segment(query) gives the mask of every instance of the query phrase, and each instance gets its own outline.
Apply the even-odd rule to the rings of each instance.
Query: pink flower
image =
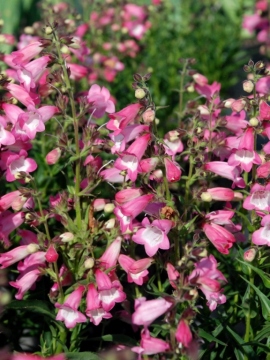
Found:
[[[38,41],[35,41],[17,51],[12,52],[10,56],[9,56],[14,65],[18,65],[21,66],[26,64],[42,51],[42,43]]]
[[[30,158],[26,158],[27,154],[26,150],[21,150],[19,154],[10,155],[7,160],[7,166],[6,179],[9,183],[15,180],[15,175],[20,172],[25,172],[27,173],[32,172],[36,170],[37,166],[36,162],[32,159]]]
[[[141,259],[137,261],[134,260],[128,256],[121,254],[118,259],[118,261],[122,268],[127,272],[128,276],[128,282],[130,283],[134,282],[138,285],[142,285],[145,279],[148,274],[147,268],[152,264],[153,260],[153,259],[149,258]]]
[[[112,317],[112,316],[109,312],[105,311],[101,305],[101,301],[100,300],[99,295],[94,285],[95,284],[89,284],[88,289],[88,291],[86,299],[86,303],[87,307],[86,310],[86,314],[89,318],[90,316],[90,321],[94,323],[95,326],[99,325],[103,318],[108,319]]]
[[[211,199],[211,200],[224,201],[232,201],[234,198],[234,191],[228,188],[218,187],[214,188],[208,189],[207,188],[206,193],[210,195]]]
[[[48,249],[45,256],[47,262],[52,263],[56,262],[59,256],[53,244],[51,244]]]
[[[181,170],[179,164],[174,161],[166,157],[164,160],[166,172],[166,177],[169,183],[170,182],[176,182],[180,180],[181,176]]]
[[[261,121],[266,120],[270,120],[270,107],[265,101],[261,101],[259,107],[259,118]],[[269,88],[268,88],[266,93],[268,94],[270,89],[270,77],[267,78],[269,83]],[[261,80],[264,78],[260,79]]]
[[[27,107],[32,106],[34,107],[37,104],[39,104],[40,100],[38,95],[34,93],[30,92],[27,92],[22,86],[15,84],[8,84],[6,88],[7,88],[12,96],[18,100],[24,105]]]
[[[110,115],[109,114],[110,120],[106,125],[107,129],[114,131],[114,135],[116,135],[120,134],[125,127],[135,119],[138,113],[141,108],[141,106],[139,103],[135,103],[128,106],[118,112],[117,112]]]
[[[188,324],[186,320],[182,319],[181,319],[177,327],[175,335],[177,341],[185,347],[188,348],[190,344],[192,341],[192,333]]]
[[[11,213],[10,211],[7,211],[0,213],[0,240],[2,240],[5,244],[7,247],[10,243],[8,237],[11,232],[21,225],[24,221],[24,214],[23,212]]]
[[[252,242],[257,245],[265,245],[270,246],[270,215],[267,215],[262,219],[261,224],[262,227],[258,230],[255,231],[252,235]]]
[[[7,123],[5,119],[1,116],[0,117],[0,146],[3,145],[11,145],[15,143],[15,138],[13,134],[9,131],[5,129],[7,127]]]
[[[220,291],[221,283],[227,282],[224,276],[217,268],[217,262],[213,255],[209,255],[211,256],[201,259],[198,263],[195,264],[195,268],[189,277],[189,282],[193,284],[198,284],[200,289],[204,294],[208,300],[207,304],[211,311],[215,310],[218,304],[222,304],[226,302],[226,297],[222,293],[222,289]]]
[[[104,266],[106,270],[107,269],[114,267],[116,264],[120,253],[121,247],[122,238],[119,235],[109,246],[105,251],[101,257],[100,256],[99,261],[103,267]]]
[[[180,274],[175,268],[172,264],[168,263],[167,262],[166,268],[168,275],[169,281],[171,285],[174,289],[177,289],[176,282],[176,281],[180,276]]]
[[[204,169],[208,171],[214,172],[216,174],[233,181],[233,187],[237,186],[241,188],[245,188],[245,183],[243,179],[238,175],[240,175],[240,171],[237,167],[231,166],[225,162],[219,161],[214,161],[207,163],[204,165]]]
[[[16,281],[11,281],[9,284],[14,287],[18,289],[18,291],[15,297],[18,300],[22,300],[24,295],[36,282],[38,278],[41,274],[40,270],[36,268],[32,270],[27,272],[23,272],[17,279]]]
[[[160,316],[162,315],[170,309],[172,305],[172,303],[163,298],[160,298],[152,300],[146,301],[146,298],[142,297],[135,300],[135,311],[132,316],[132,323],[136,325],[143,325],[144,327],[148,327],[152,322]]]
[[[25,245],[19,246],[5,253],[1,253],[0,256],[0,263],[1,267],[0,268],[2,269],[6,268],[15,263],[23,259],[29,255],[33,253],[38,252],[37,251],[39,247],[37,244],[31,244],[29,245]]]
[[[139,354],[150,355],[159,354],[164,352],[170,349],[170,347],[168,343],[163,340],[156,338],[150,336],[150,334],[149,330],[145,329],[146,330],[143,330],[141,334],[141,338],[140,347],[133,347],[131,350]]]
[[[227,230],[219,225],[212,223],[211,224],[205,223],[202,227],[203,230],[208,238],[217,249],[220,252],[224,254],[229,254],[229,249],[234,245],[232,244],[236,241],[234,236]]]
[[[264,186],[257,183],[251,187],[251,192],[250,190],[251,195],[247,196],[243,204],[243,208],[249,210],[253,210],[270,211],[270,183],[265,186]]]
[[[61,156],[61,149],[58,147],[52,150],[47,154],[45,159],[47,164],[49,165],[53,165],[54,164],[58,161]]]
[[[179,133],[175,130],[174,130],[167,133],[164,138],[164,144],[166,145],[163,145],[165,149],[165,153],[168,155],[172,156],[173,161],[174,159],[176,154],[182,152],[184,148],[183,144],[179,137]]]
[[[151,137],[151,135],[149,134],[145,134],[134,141],[125,152],[122,153],[115,163],[115,167],[121,170],[127,170],[127,173],[131,181],[136,181],[138,172],[138,169],[139,163],[144,154],[146,150]]]
[[[114,103],[110,99],[110,94],[109,90],[104,87],[101,88],[99,85],[95,84],[93,85],[92,85],[88,93],[87,99],[90,104],[92,104],[91,106],[93,117],[97,118],[101,118],[105,113],[105,112],[109,113],[113,113],[115,111],[115,107]]]
[[[136,198],[132,200],[127,202],[121,206],[116,206],[114,210],[114,213],[119,221],[121,230],[124,234],[127,230],[132,230],[133,228],[132,223],[133,219],[141,213],[146,207],[153,198],[153,194],[149,194],[147,195],[143,195]]]
[[[120,205],[122,205],[127,202],[135,199],[142,195],[142,190],[138,188],[127,188],[129,189],[124,189],[120,191],[115,194],[115,198],[116,202]]]
[[[126,294],[123,292],[122,287],[119,281],[117,280],[111,281],[108,275],[98,269],[95,273],[96,281],[98,288],[99,294],[99,298],[101,302],[102,307],[106,312],[111,310],[115,305],[115,303],[118,303],[123,302],[126,298]]]
[[[75,327],[77,323],[83,323],[87,321],[86,317],[80,312],[78,310],[82,297],[82,295],[85,289],[82,285],[75,290],[70,294],[63,304],[56,303],[54,307],[59,308],[59,309],[58,313],[56,317],[56,320],[64,322],[66,327],[70,329]]]
[[[147,217],[141,222],[144,228],[137,231],[135,235],[133,235],[132,240],[136,243],[141,244],[145,246],[145,251],[149,257],[154,256],[159,249],[168,250],[170,247],[170,243],[167,235],[173,225],[172,221],[168,220],[154,220],[151,225]]]

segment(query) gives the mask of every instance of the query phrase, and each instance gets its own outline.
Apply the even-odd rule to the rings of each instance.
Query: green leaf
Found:
[[[253,284],[248,281],[248,280],[241,276],[254,290],[258,296],[260,300],[262,308],[262,314],[264,318],[264,319],[269,320],[270,318],[270,301],[267,296],[266,296]]]
[[[55,316],[54,311],[53,311],[48,307],[46,302],[38,300],[23,300],[19,301],[13,301],[7,305],[6,309],[24,310],[34,312],[45,315],[55,320]]]
[[[247,354],[249,355],[254,354],[253,350],[251,346],[246,344],[244,340],[227,325],[226,328],[227,330],[232,336],[238,345],[244,348],[243,351]],[[236,358],[242,359],[242,353],[239,349],[239,352],[237,351],[238,356],[241,356]],[[237,356],[236,353],[235,355]],[[237,350],[236,348],[235,350]]]
[[[234,355],[235,353],[236,360],[244,360],[245,358],[245,356],[239,349],[235,348],[234,351]]]
[[[79,353],[65,353],[65,357],[66,356],[68,360],[101,360],[102,358],[96,354],[91,352],[81,352]]]
[[[259,341],[265,338],[266,338],[270,337],[270,323],[266,323],[263,327],[256,335],[254,339],[254,341]]]
[[[213,336],[205,331],[206,330],[200,329],[199,328],[199,333],[198,331],[199,336],[209,341],[210,342],[215,342],[221,345],[227,346],[228,345],[223,342],[217,339]]]
[[[240,261],[242,260],[237,259],[240,263],[245,265],[251,269],[257,274],[260,276],[263,282],[265,287],[270,289],[270,277],[264,272],[256,267],[255,267],[248,262]]]

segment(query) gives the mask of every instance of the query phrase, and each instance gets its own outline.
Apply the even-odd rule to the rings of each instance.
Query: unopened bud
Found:
[[[240,100],[235,100],[231,105],[231,109],[236,112],[239,112],[244,109],[246,105],[246,101],[243,99],[238,99]]]
[[[201,106],[198,106],[198,109],[201,115],[209,115],[210,113],[209,108],[208,110],[207,106],[203,105],[199,105]]]
[[[0,26],[2,27],[4,24],[4,20],[2,19],[0,19]]]
[[[135,97],[138,99],[142,99],[144,98],[146,94],[144,90],[140,88],[136,89],[135,93]]]
[[[33,221],[37,218],[36,217],[34,214],[30,213],[26,213],[25,216],[25,220],[29,222]]]
[[[256,117],[252,117],[249,121],[249,124],[254,127],[258,126],[259,122],[259,121]]]
[[[32,244],[34,243],[30,244],[27,246],[27,251],[28,249],[29,254],[32,254],[38,251],[39,249],[39,245],[37,244]]]
[[[50,245],[50,246],[46,253],[45,258],[47,262],[51,263],[56,262],[59,256],[55,249],[54,245]]]
[[[108,201],[102,198],[98,198],[93,201],[93,205],[94,211],[100,211],[104,210],[104,208],[107,202]]]
[[[53,32],[53,30],[51,26],[46,26],[44,30],[45,34],[47,35],[51,35]]]
[[[3,306],[8,305],[12,299],[11,293],[7,291],[3,291],[3,289],[0,293],[0,304]]]
[[[245,251],[244,255],[243,256],[245,261],[250,262],[252,262],[254,259],[256,255],[256,251],[255,248],[250,248],[249,250]]]
[[[231,108],[232,103],[236,100],[232,98],[230,98],[226,100],[223,102],[225,108]]]
[[[59,236],[61,239],[61,241],[65,243],[68,242],[72,241],[74,239],[74,235],[70,232],[66,232],[64,233]]]
[[[87,269],[92,269],[94,266],[95,262],[93,258],[89,258],[87,259],[86,259],[84,263],[84,267]]]
[[[68,54],[69,52],[69,50],[67,46],[65,45],[64,44],[61,48],[61,53],[64,54]]]
[[[59,159],[61,155],[61,149],[58,147],[54,149],[47,154],[45,159],[47,164],[50,165],[52,165],[56,163]]]
[[[210,193],[206,192],[203,192],[201,195],[201,200],[205,202],[210,202],[212,201],[212,197]]]
[[[109,219],[104,225],[104,228],[108,230],[113,229],[115,226],[115,220],[116,222],[115,218],[113,218]]]
[[[155,111],[152,109],[150,108],[146,110],[142,115],[142,116],[144,123],[148,124],[153,122],[155,119]]]
[[[251,93],[253,91],[254,87],[254,83],[252,82],[253,81],[247,80],[243,82],[243,90],[246,92]]]
[[[34,31],[33,27],[30,26],[26,26],[24,29],[24,33],[28,35],[31,35],[35,32]]]
[[[187,90],[187,92],[191,93],[195,91],[194,85],[189,85],[186,90]]]
[[[112,203],[109,203],[105,205],[104,208],[104,213],[110,214],[111,213],[112,213],[115,207],[116,206]]]

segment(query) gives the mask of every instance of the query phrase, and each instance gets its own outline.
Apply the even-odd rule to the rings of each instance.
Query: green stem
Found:
[[[166,176],[164,176],[163,179],[163,181],[165,189],[166,200],[169,201],[171,200],[171,196],[170,194],[168,182]]]
[[[60,46],[60,42],[58,37],[54,31],[53,35],[54,35],[55,44],[57,51],[60,65],[63,71],[63,75],[69,98],[72,114],[73,123],[74,129],[74,136],[76,153],[76,157],[78,158],[75,162],[75,202],[76,220],[78,229],[80,230],[82,226],[82,221],[80,201],[80,161],[79,132],[79,122],[76,115],[76,110],[74,98],[72,89],[67,69],[65,65],[65,62],[62,56]]]
[[[64,328],[62,328],[59,332],[59,339],[57,343],[57,346],[55,351],[55,355],[58,354],[62,353],[63,351],[64,346],[65,346],[67,334],[67,330]]]
[[[184,63],[182,73],[181,71],[180,81],[179,98],[179,119],[180,121],[179,126],[181,127],[182,116],[183,100],[184,84],[184,80],[186,75],[186,71],[188,63],[187,60]]]
[[[245,342],[250,342],[248,341],[252,340],[250,335],[251,329],[251,313],[250,304],[249,307],[248,311],[246,315],[246,321],[245,323],[246,327],[244,339]],[[250,271],[250,278],[249,280],[252,285],[254,284],[254,277],[251,270]],[[249,299],[250,301],[253,297],[253,289],[251,286],[250,289]],[[246,354],[244,358],[246,360],[248,360],[248,358]]]

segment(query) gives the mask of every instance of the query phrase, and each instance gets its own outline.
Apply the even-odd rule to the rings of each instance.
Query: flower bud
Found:
[[[240,100],[235,100],[231,105],[231,109],[236,112],[239,112],[244,109],[246,105],[246,101],[243,99],[238,99]]]
[[[254,248],[250,248],[249,250],[245,251],[244,255],[243,256],[245,261],[250,262],[252,262],[254,259],[256,255],[256,249]]]
[[[116,206],[112,203],[109,203],[105,205],[104,208],[104,212],[108,214],[112,213],[115,207]]]
[[[259,122],[259,121],[256,117],[252,117],[249,121],[249,124],[254,127],[258,126]]]
[[[212,201],[212,197],[210,193],[206,192],[203,192],[201,195],[201,200],[205,202],[210,202]]]
[[[100,211],[104,210],[104,208],[107,202],[108,201],[102,198],[98,198],[93,201],[93,205],[94,211]]]
[[[236,100],[232,98],[230,98],[226,100],[223,102],[225,108],[229,108],[230,110],[232,103]]]
[[[37,244],[31,243],[33,244],[29,244],[27,247],[27,251],[28,249],[29,254],[32,254],[38,251],[39,249],[39,245]]]
[[[66,232],[64,233],[59,236],[61,239],[61,241],[65,243],[68,242],[72,241],[74,239],[74,235],[70,232]]]
[[[104,228],[108,230],[113,229],[115,226],[115,220],[116,222],[115,218],[113,218],[109,219],[104,225]]]
[[[144,98],[146,94],[144,90],[140,88],[136,89],[135,93],[135,97],[138,99],[142,99]]]
[[[51,263],[56,262],[59,256],[55,249],[54,245],[50,245],[49,248],[46,253],[45,258],[47,262]]]
[[[243,90],[246,92],[251,93],[253,91],[254,87],[254,83],[250,80],[245,80],[243,83]]]
[[[87,259],[86,259],[84,263],[84,267],[87,269],[92,269],[94,266],[95,262],[93,258],[89,258]]]
[[[46,26],[44,30],[45,34],[47,35],[51,35],[53,32],[53,30],[51,26]]]
[[[142,116],[144,123],[148,124],[154,121],[155,119],[155,111],[153,109],[149,108],[142,114]]]
[[[48,165],[52,165],[56,163],[59,159],[61,155],[61,149],[58,147],[54,149],[47,154],[45,160],[46,158],[46,162]]]

